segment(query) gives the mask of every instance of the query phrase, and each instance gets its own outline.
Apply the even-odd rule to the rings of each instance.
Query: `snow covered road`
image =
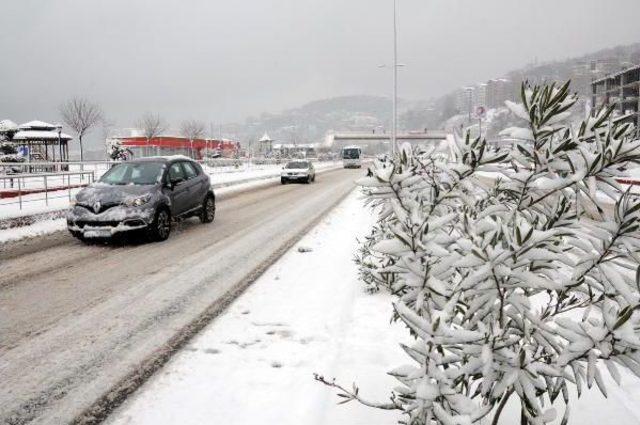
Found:
[[[354,187],[353,182],[363,171],[339,170],[321,174],[316,184],[275,186],[243,193],[219,202],[216,222],[205,227],[193,218],[183,223],[166,243],[120,246],[86,246],[59,234],[41,239],[41,249],[21,249],[21,255],[11,254],[11,245],[5,245],[0,273],[0,423],[68,423],[116,384],[126,388],[125,376],[134,376],[142,361],[151,357],[160,364],[181,340],[175,336],[196,332],[193,321],[214,315],[227,300],[225,294],[250,282]]]

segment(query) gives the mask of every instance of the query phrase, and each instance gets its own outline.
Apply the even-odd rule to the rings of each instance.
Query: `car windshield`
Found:
[[[163,162],[141,162],[139,163],[125,163],[119,164],[113,167],[101,177],[100,182],[112,185],[151,185],[157,183],[161,178],[163,170],[165,166]]]
[[[308,162],[300,161],[296,161],[287,163],[285,168],[290,169],[305,169],[309,168]]]

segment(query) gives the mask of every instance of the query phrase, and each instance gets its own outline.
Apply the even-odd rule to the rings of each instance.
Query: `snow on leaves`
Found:
[[[454,156],[448,163],[433,151],[414,150],[404,145],[398,157],[378,159],[372,168],[373,176],[360,180],[369,204],[379,212],[379,221],[357,255],[361,275],[371,290],[384,288],[396,295],[395,313],[415,338],[414,345],[402,347],[414,362],[390,372],[401,384],[392,391],[391,402],[377,407],[401,410],[410,424],[471,424],[490,417],[496,424],[508,399],[514,395],[521,401],[522,423],[539,424],[569,420],[569,386],[577,386],[578,392],[596,385],[605,396],[604,371],[619,382],[619,367],[629,369],[640,378],[640,226],[640,201],[615,180],[626,175],[628,165],[640,163],[640,142],[632,138],[633,126],[612,118],[612,108],[603,108],[577,125],[568,124],[569,110],[577,100],[566,85],[531,86],[523,83],[520,104],[509,102],[506,106],[524,122],[524,127],[507,129],[513,140],[510,145],[489,146],[485,140],[456,136]],[[346,399],[377,406],[340,387]],[[498,172],[499,177],[487,177],[486,171]]]

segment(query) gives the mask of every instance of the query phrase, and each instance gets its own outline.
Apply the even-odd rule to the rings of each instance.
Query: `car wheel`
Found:
[[[210,195],[205,198],[199,218],[202,223],[210,223],[214,221],[216,208],[215,201],[214,197]]]
[[[283,184],[283,185],[287,183],[287,180],[285,178],[281,178],[281,184]]]
[[[152,240],[157,241],[162,241],[167,240],[169,236],[171,231],[171,216],[167,208],[161,208],[156,212],[153,223],[150,226],[150,236]]]

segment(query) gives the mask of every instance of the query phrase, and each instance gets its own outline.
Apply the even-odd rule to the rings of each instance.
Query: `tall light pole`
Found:
[[[392,110],[393,108],[392,117],[391,154],[394,155],[397,147],[396,145],[397,141],[397,82],[398,72],[397,49],[397,0],[393,0],[393,93]]]

